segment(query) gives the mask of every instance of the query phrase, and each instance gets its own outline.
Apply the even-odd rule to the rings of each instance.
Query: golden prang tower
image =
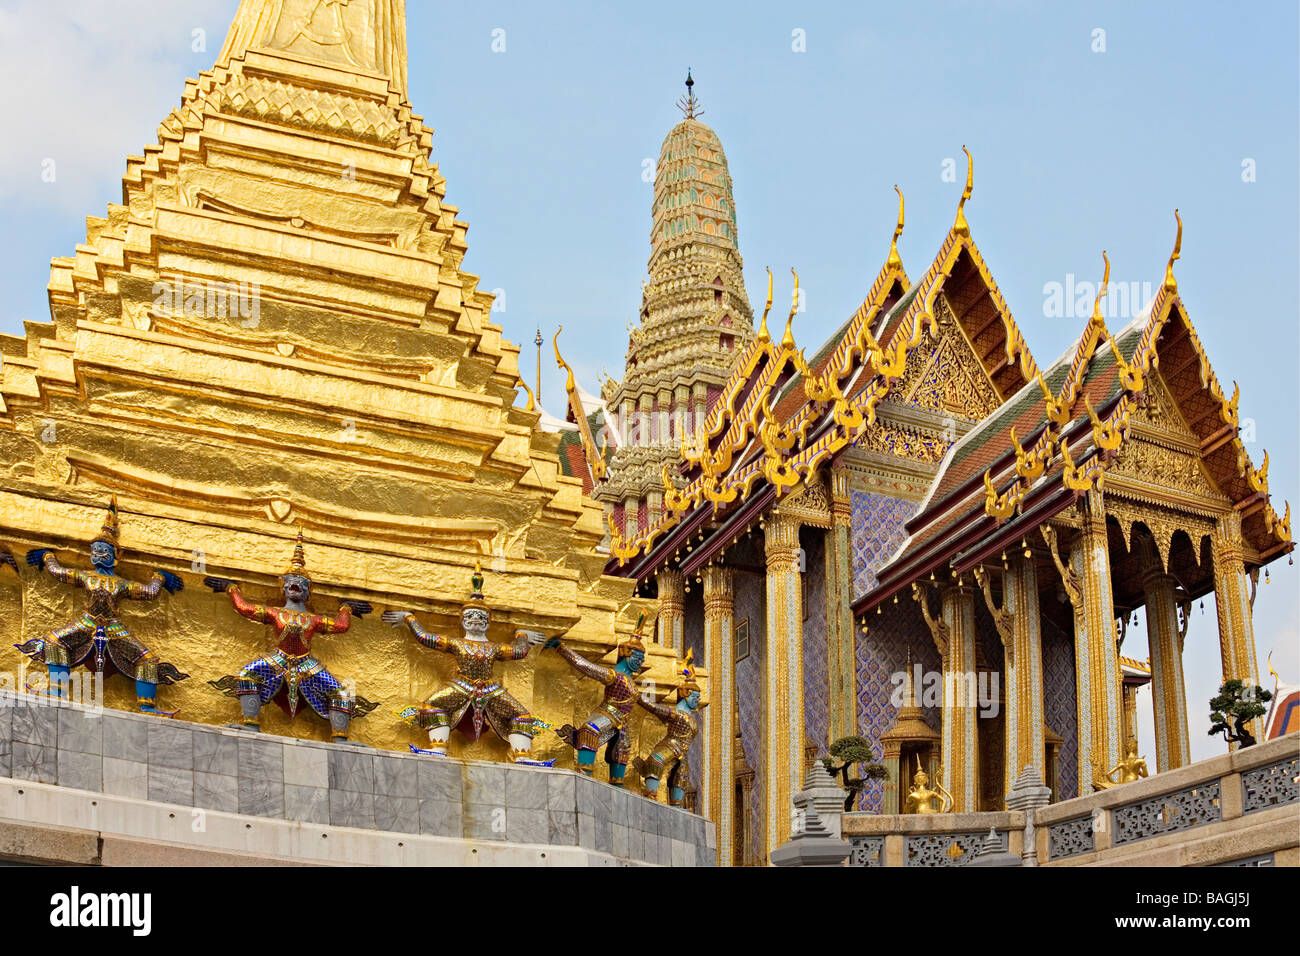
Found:
[[[682,441],[692,436],[727,380],[735,358],[753,339],[753,319],[743,280],[731,176],[718,135],[698,118],[702,112],[688,71],[686,96],[677,104],[686,117],[669,132],[662,145],[655,176],[648,283],[644,287],[639,326],[631,328],[623,381],[606,381],[602,395],[615,422],[619,443],[597,496],[605,504],[612,526],[630,540],[663,515],[662,470],[680,462]]]
[[[308,0],[243,0],[214,69],[192,81],[142,157],[129,157],[121,204],[92,219],[74,257],[53,260],[49,291],[52,323],[28,323],[25,337],[0,336],[0,548],[14,555],[20,574],[0,567],[0,666],[17,670],[21,658],[10,646],[43,634],[72,608],[70,595],[21,561],[26,550],[43,545],[80,564],[111,494],[120,502],[123,573],[158,567],[181,573],[188,586],[155,613],[127,606],[123,617],[147,645],[193,675],[163,693],[182,718],[222,724],[237,717],[233,703],[206,685],[269,647],[264,630],[241,620],[200,582],[206,574],[237,579],[252,601],[279,603],[277,580],[301,527],[316,586],[314,609],[330,614],[344,597],[415,610],[429,626],[454,631],[476,559],[483,560],[494,639],[528,626],[608,651],[650,605],[633,599],[634,582],[604,575],[602,509],[559,471],[555,436],[538,431],[532,402],[517,407],[518,350],[490,320],[491,298],[462,267],[467,226],[445,201],[445,181],[428,159],[433,135],[408,105],[404,0],[326,4]],[[399,750],[417,738],[394,714],[449,676],[445,666],[375,616],[316,642],[317,656],[381,708],[353,726],[355,739]],[[535,655],[505,669],[505,683],[535,714],[556,724],[586,715],[588,702],[555,654]],[[325,738],[324,724],[266,709],[265,731]],[[675,684],[670,649],[653,648],[650,675],[665,692]],[[112,680],[109,705],[132,707],[131,687]],[[461,753],[498,759],[497,744],[485,738]],[[565,751],[549,733],[536,742],[539,756]]]

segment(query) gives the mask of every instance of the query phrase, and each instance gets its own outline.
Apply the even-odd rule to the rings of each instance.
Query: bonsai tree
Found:
[[[865,787],[868,780],[886,778],[888,774],[885,765],[874,762],[874,758],[867,740],[859,736],[848,736],[837,739],[829,747],[830,757],[822,757],[822,762],[827,771],[841,776],[842,784],[848,793],[844,806],[845,812],[851,812],[859,794]],[[862,765],[862,777],[849,777],[849,769],[856,765]],[[833,766],[833,758],[842,761],[839,766]]]
[[[1266,712],[1263,704],[1272,699],[1273,694],[1257,685],[1252,687],[1237,679],[1232,679],[1222,684],[1218,695],[1210,700],[1211,714],[1210,736],[1222,733],[1226,741],[1238,743],[1242,747],[1249,747],[1257,742],[1248,729],[1249,721],[1263,716]]]

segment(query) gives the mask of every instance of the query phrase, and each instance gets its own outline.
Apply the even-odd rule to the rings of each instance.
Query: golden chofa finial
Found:
[[[792,332],[792,322],[800,304],[799,289],[799,278],[797,272],[791,268],[794,279],[794,286],[792,294],[792,303],[781,343],[782,348],[786,350],[794,350],[795,342]]]
[[[769,266],[767,270],[768,281],[766,302],[758,334],[759,341],[765,342],[770,341],[770,334],[767,325],[767,318],[772,306],[773,298],[773,277]]]
[[[1102,282],[1095,299],[1093,313],[1091,318],[1091,322],[1098,325],[1102,324],[1104,321],[1101,310],[1101,301],[1107,294],[1110,268],[1110,264],[1106,251],[1103,250],[1104,270],[1104,274]]]
[[[520,377],[518,383],[527,393],[527,403],[525,407],[525,411],[536,411],[536,404],[535,395],[533,391],[524,380]]]
[[[1177,223],[1177,230],[1174,248],[1167,265],[1164,287],[1169,293],[1177,293],[1177,283],[1173,271],[1173,263],[1180,258],[1182,231],[1182,224],[1178,209],[1175,209],[1175,216]]]
[[[904,230],[904,196],[896,184],[894,188],[899,198],[899,204],[897,222],[893,235],[890,249],[886,264],[886,269],[902,270],[902,263],[897,247],[897,242]]]
[[[558,337],[562,330],[562,326],[559,326],[553,338],[553,344],[558,368],[567,371],[566,392],[571,395],[575,388],[575,378],[573,370],[562,357],[558,345]]]
[[[967,157],[968,164],[966,184],[961,197],[953,230],[957,235],[969,236],[969,228],[964,215],[964,205],[973,193],[973,156],[964,144],[962,148]]]

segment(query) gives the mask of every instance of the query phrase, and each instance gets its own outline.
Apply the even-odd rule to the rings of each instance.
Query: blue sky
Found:
[[[950,224],[962,184],[943,179],[944,162],[969,146],[975,157],[975,191],[967,209],[971,229],[1037,359],[1044,366],[1068,347],[1088,316],[1050,316],[1044,286],[1100,279],[1102,248],[1110,253],[1113,282],[1159,284],[1173,243],[1175,206],[1185,221],[1179,287],[1222,383],[1241,382],[1241,415],[1255,423],[1254,460],[1270,450],[1273,499],[1297,502],[1298,351],[1298,25],[1296,5],[948,3],[883,7],[847,3],[449,4],[411,0],[408,30],[412,103],[435,133],[433,154],[470,229],[467,268],[506,296],[496,319],[518,343],[563,324],[566,356],[592,389],[601,368],[618,377],[649,254],[651,189],[640,173],[680,115],[674,106],[687,67],[730,162],[750,301],[760,310],[767,264],[778,276],[778,303],[789,291],[789,266],[799,269],[808,309],[795,320],[796,338],[811,351],[857,307],[886,254],[896,208],[894,182],[906,193],[908,225],[899,247],[911,275],[924,271]],[[84,219],[119,197],[124,157],[141,151],[181,92],[184,79],[211,65],[237,0],[9,2],[0,3],[0,102],[11,133],[1,145],[0,331],[18,332],[24,318],[45,319],[49,258],[69,254],[84,236]],[[1300,679],[1296,570],[1282,562],[1255,606],[1260,667],[1270,649],[1284,678]],[[1194,757],[1221,749],[1199,729],[1219,672],[1212,599],[1194,617],[1185,652]],[[555,406],[560,382],[549,359],[543,362],[545,403]],[[41,181],[42,163],[57,160],[56,182]],[[1145,657],[1141,628],[1124,650]],[[505,52],[493,52],[494,30],[504,30]],[[205,30],[206,50],[193,51],[195,30]]]

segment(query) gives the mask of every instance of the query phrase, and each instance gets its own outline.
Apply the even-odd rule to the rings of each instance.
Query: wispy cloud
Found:
[[[7,144],[0,152],[0,202],[39,203],[43,208],[102,213],[103,202],[120,198],[115,180],[124,170],[124,159],[154,141],[158,124],[179,99],[181,77],[211,67],[238,4],[236,0],[112,0],[64,0],[54,16],[47,0],[11,0],[0,7],[0,113],[5,119]]]

